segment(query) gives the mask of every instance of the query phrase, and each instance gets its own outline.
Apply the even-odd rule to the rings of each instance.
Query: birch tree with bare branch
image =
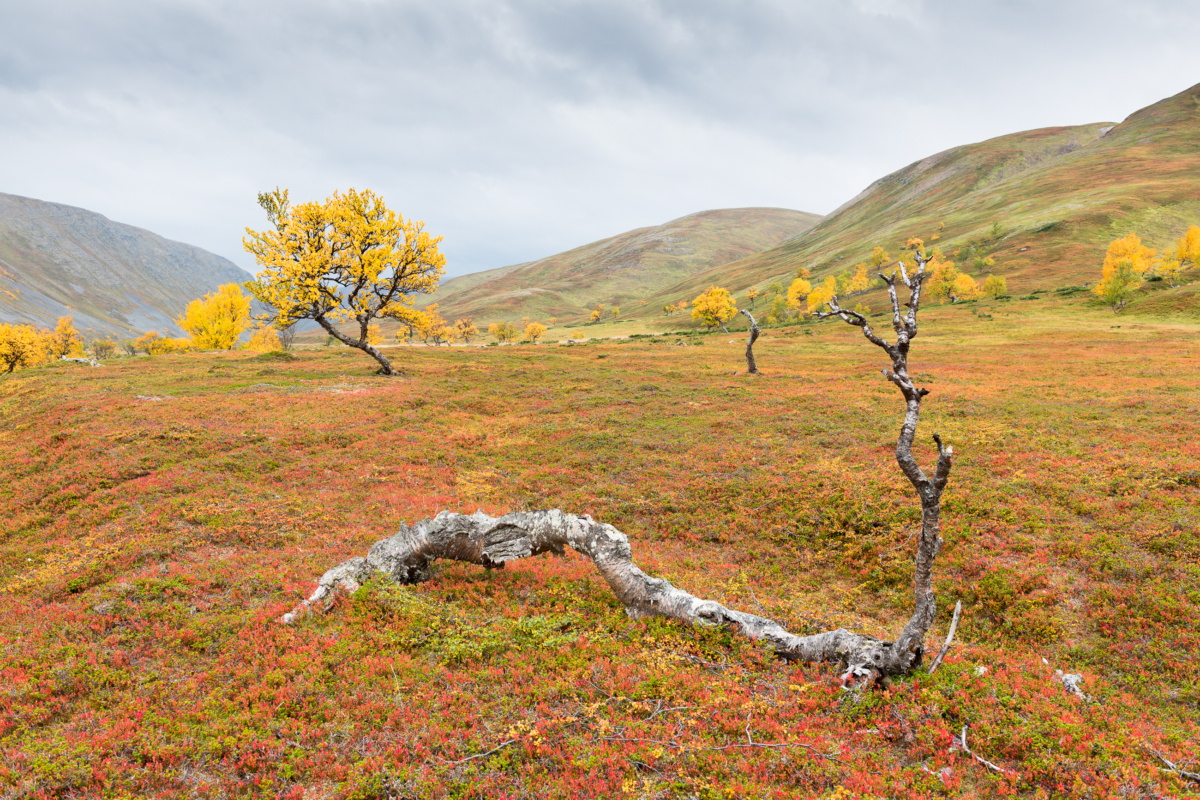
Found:
[[[561,554],[568,547],[590,558],[630,617],[663,616],[692,624],[724,626],[751,639],[769,643],[782,658],[803,662],[839,662],[844,666],[843,678],[859,687],[869,686],[882,677],[907,675],[922,664],[925,637],[935,618],[936,602],[932,586],[933,565],[941,545],[939,534],[940,499],[951,471],[953,450],[934,435],[940,453],[932,479],[917,464],[911,451],[925,389],[915,386],[907,371],[910,342],[917,334],[917,316],[927,260],[918,252],[916,273],[909,275],[901,262],[898,274],[880,276],[888,285],[897,340],[891,345],[873,332],[863,315],[840,308],[834,296],[822,317],[836,316],[862,329],[867,339],[886,351],[893,365],[882,373],[899,388],[907,405],[895,454],[901,469],[918,493],[922,510],[922,526],[915,562],[913,614],[894,643],[842,628],[806,636],[791,634],[774,620],[725,607],[714,601],[698,598],[662,579],[649,576],[634,563],[629,538],[613,526],[559,510],[513,512],[496,519],[481,512],[469,515],[445,511],[411,526],[402,524],[398,533],[375,544],[365,557],[353,557],[323,574],[311,596],[281,619],[290,625],[311,610],[328,610],[339,592],[351,594],[370,578],[385,577],[404,584],[428,580],[434,561],[445,558],[500,570],[509,561],[549,552]],[[902,314],[896,282],[910,289],[907,314]]]
[[[760,334],[760,330],[756,320],[749,310],[741,308],[740,313],[746,316],[750,323],[750,329],[747,342],[746,349],[747,372],[750,374],[759,374],[753,352],[753,346]]]

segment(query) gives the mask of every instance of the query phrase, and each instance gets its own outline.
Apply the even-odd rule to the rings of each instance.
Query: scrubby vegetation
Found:
[[[632,537],[640,566],[698,594],[776,618],[798,633],[840,625],[887,637],[911,610],[911,537],[919,522],[906,481],[895,469],[895,395],[858,332],[837,321],[765,330],[757,344],[765,374],[739,377],[745,344],[722,335],[653,337],[565,346],[404,349],[401,380],[373,376],[371,358],[345,347],[258,358],[239,351],[118,360],[99,370],[45,365],[0,378],[0,789],[11,796],[408,797],[1163,796],[1197,791],[1157,756],[1181,765],[1200,757],[1197,624],[1200,601],[1200,442],[1197,327],[1188,323],[1141,322],[1084,306],[1086,294],[1043,292],[1032,302],[987,299],[930,308],[911,370],[928,389],[921,428],[956,446],[955,477],[943,497],[934,648],[958,599],[965,607],[954,647],[941,668],[859,696],[842,690],[835,667],[793,666],[729,632],[627,617],[588,563],[576,555],[520,561],[499,572],[449,564],[415,588],[374,582],[332,611],[285,627],[276,620],[311,591],[314,577],[397,527],[443,510],[560,508],[611,523]],[[1065,688],[1058,671],[1083,675],[1082,697]],[[928,463],[935,450],[925,435],[916,455]]]

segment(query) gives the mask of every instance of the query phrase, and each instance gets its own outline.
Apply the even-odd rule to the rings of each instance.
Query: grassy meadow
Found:
[[[431,581],[409,588],[378,582],[289,628],[278,622],[324,571],[410,522],[443,510],[500,512],[555,507],[611,523],[631,536],[638,565],[698,595],[777,618],[796,634],[844,626],[891,639],[907,619],[918,503],[892,457],[903,401],[879,373],[883,354],[837,320],[766,331],[756,348],[763,376],[744,376],[744,335],[677,335],[571,345],[391,349],[403,377],[375,377],[369,357],[341,347],[256,356],[241,352],[126,358],[96,369],[67,363],[0,377],[0,797],[394,798],[611,797],[1173,797],[1200,790],[1161,770],[1153,750],[1177,762],[1200,761],[1200,324],[1118,316],[1048,296],[1035,302],[983,302],[925,310],[911,368],[931,390],[918,440],[927,467],[938,431],[958,453],[944,505],[936,649],[957,599],[966,610],[945,666],[859,697],[842,690],[834,666],[788,664],[730,632],[627,617],[585,558],[542,556],[495,571],[442,563]],[[1064,690],[1057,671],[1083,674],[1086,702]],[[997,767],[981,765],[957,745],[965,725],[971,750]]]

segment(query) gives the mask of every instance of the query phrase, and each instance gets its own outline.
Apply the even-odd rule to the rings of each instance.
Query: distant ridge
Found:
[[[170,240],[143,229],[112,221],[97,213],[69,206],[0,192],[0,321],[51,326],[60,315],[73,315],[76,327],[88,338],[96,336],[128,337],[151,329],[179,335],[173,320],[181,315],[187,303],[225,283],[247,281],[251,276],[229,261],[195,246]]]
[[[996,222],[1004,230],[1000,239],[986,247],[995,264],[986,270],[1006,277],[1014,293],[1081,285],[1097,280],[1108,241],[1133,232],[1161,252],[1191,225],[1200,224],[1200,84],[1129,115],[1124,121],[1039,129],[1011,134],[933,154],[877,180],[808,231],[738,261],[703,270],[651,296],[636,316],[648,318],[666,301],[691,297],[713,282],[739,294],[752,285],[778,280],[787,283],[798,268],[808,268],[816,279],[840,272],[867,258],[875,245],[883,245],[895,256],[907,237],[921,237],[952,255],[957,248],[986,234]],[[1200,290],[1184,286],[1134,301],[1125,312],[1200,313]]]
[[[654,294],[675,283],[781,243],[811,228],[822,219],[820,215],[779,208],[741,208],[704,211],[682,217],[657,226],[637,229],[538,260],[454,278],[443,283],[435,294],[418,299],[421,304],[437,302],[446,319],[469,316],[480,322],[515,319],[524,316],[540,319],[558,317],[567,320],[584,319],[595,303],[623,306]]]

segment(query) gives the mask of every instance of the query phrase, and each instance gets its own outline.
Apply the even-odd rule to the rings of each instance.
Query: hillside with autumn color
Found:
[[[951,255],[974,242],[984,242],[978,253],[995,261],[986,271],[1005,277],[1014,295],[1095,283],[1109,241],[1135,232],[1150,246],[1164,251],[1191,226],[1200,222],[1200,84],[1178,94],[1130,115],[1124,122],[1041,129],[1014,134],[937,153],[877,181],[803,235],[745,259],[700,273],[648,299],[649,310],[678,299],[690,299],[715,282],[740,295],[750,286],[790,280],[795,271],[804,267],[818,280],[867,260],[876,245],[897,254],[910,237],[917,237]],[[1156,293],[1128,307],[1133,314],[1200,314],[1200,297],[1193,285]],[[883,297],[878,290],[862,299],[883,306]],[[981,271],[960,260],[959,266],[983,278]]]
[[[692,271],[667,284],[635,287],[618,302],[608,291],[583,292],[568,301],[541,290],[525,271],[506,267],[504,287],[469,276],[456,279],[455,286],[470,286],[479,310],[490,293],[495,295],[482,319],[557,318],[567,327],[587,322],[590,302],[618,303],[622,318],[588,330],[592,335],[678,329],[682,322],[662,316],[663,305],[692,300],[712,284],[729,288],[740,306],[750,305],[745,292],[754,285],[762,292],[776,281],[786,289],[798,269],[807,269],[815,283],[867,261],[876,245],[898,257],[909,238],[918,237],[950,259],[969,249],[971,258],[958,257],[957,266],[981,282],[989,273],[1004,277],[1013,295],[1086,287],[1097,282],[1108,242],[1132,233],[1163,253],[1192,225],[1200,223],[1200,87],[1196,86],[1132,114],[1121,123],[1105,122],[1020,132],[934,154],[880,179],[806,231],[743,258]],[[1200,315],[1200,291],[1194,283],[1178,287],[1156,285],[1129,304],[1124,313],[1153,316]],[[887,302],[880,287],[854,299],[878,310]],[[992,260],[986,268],[972,265],[975,258]],[[1076,302],[1087,303],[1087,292],[1078,292]],[[455,305],[452,314],[470,309]]]
[[[785,209],[749,208],[698,212],[654,227],[638,229],[532,262],[454,278],[443,282],[435,294],[419,298],[418,304],[439,303],[439,312],[448,318],[471,317],[482,323],[525,317],[573,319],[586,316],[597,303],[620,306],[636,305],[671,285],[774,246],[805,232],[822,219],[819,215]]]

